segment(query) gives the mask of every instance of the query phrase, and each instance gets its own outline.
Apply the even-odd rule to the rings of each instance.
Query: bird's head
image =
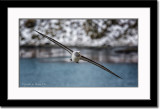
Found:
[[[77,51],[74,53],[76,57],[80,57],[81,55],[80,56],[80,51]]]

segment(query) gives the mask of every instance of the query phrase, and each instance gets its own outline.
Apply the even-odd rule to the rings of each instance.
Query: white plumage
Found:
[[[72,61],[76,62],[77,64],[79,62],[80,58],[80,52],[78,51],[74,51],[71,56]],[[78,56],[76,55],[79,54]]]

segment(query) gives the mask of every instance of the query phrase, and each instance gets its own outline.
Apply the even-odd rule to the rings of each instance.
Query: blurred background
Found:
[[[138,87],[138,19],[19,19],[19,27],[20,61],[20,87]],[[98,67],[89,63],[82,61],[78,64],[70,62],[70,54],[47,39],[44,38],[35,32],[34,29],[48,36],[53,38],[63,44],[74,50],[80,51],[83,55],[105,66],[118,75],[124,79],[120,79]]]

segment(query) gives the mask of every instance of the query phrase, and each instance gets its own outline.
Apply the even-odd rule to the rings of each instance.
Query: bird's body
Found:
[[[80,59],[80,55],[81,56],[79,51],[74,51],[71,56],[71,60],[74,62],[78,63]]]
[[[110,70],[102,65],[90,59],[85,57],[86,56],[81,55],[79,51],[74,51],[67,47],[55,40],[39,32],[35,30],[35,31],[44,37],[48,39],[53,42],[67,51],[71,54],[71,59],[70,60],[74,62],[79,63],[79,59],[80,60],[86,61],[95,65],[108,72],[116,76],[117,77],[123,79],[121,77],[114,73]]]

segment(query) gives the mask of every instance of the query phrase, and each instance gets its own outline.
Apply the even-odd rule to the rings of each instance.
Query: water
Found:
[[[19,82],[20,87],[138,87],[138,64],[132,63],[112,63],[114,64],[108,63],[104,63],[106,62],[100,63],[102,64],[118,75],[122,77],[124,79],[120,79],[113,75],[96,66],[86,62],[80,62],[79,64],[71,62],[52,61],[55,58],[20,58],[20,75],[19,80],[20,78],[20,84]],[[69,61],[69,57],[68,60]]]

